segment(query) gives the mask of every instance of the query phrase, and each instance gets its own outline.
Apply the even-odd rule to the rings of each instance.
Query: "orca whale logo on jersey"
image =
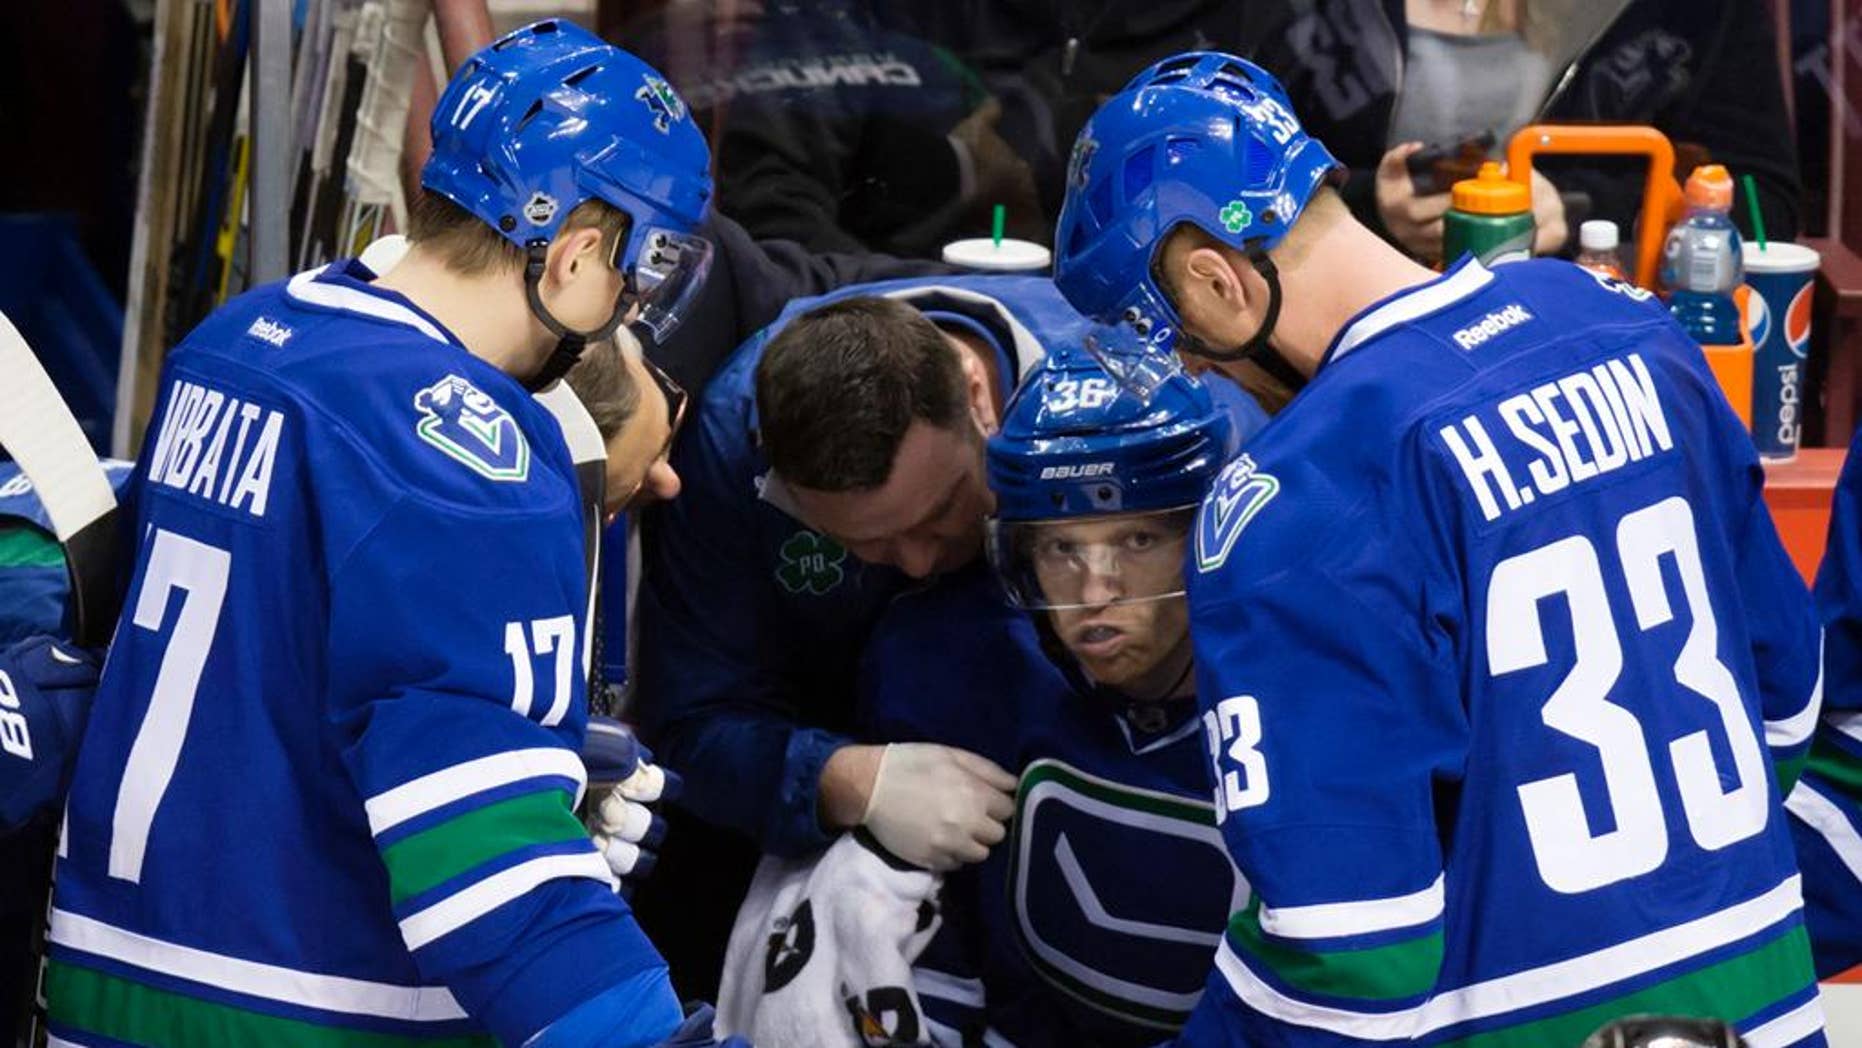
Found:
[[[1605,289],[1625,296],[1639,302],[1648,302],[1655,297],[1652,292],[1608,274],[1580,267],[1581,271],[1589,276]]]
[[[1166,1030],[1181,1026],[1198,1000],[1231,913],[1246,908],[1249,888],[1228,857],[1211,802],[1104,780],[1055,759],[1033,761],[1022,774],[1012,826],[1010,890],[1018,937],[1033,968],[1057,990],[1093,1008],[1134,1023]],[[1170,890],[1159,891],[1159,871],[1168,871]]]
[[[853,1028],[861,1043],[872,1048],[886,1048],[893,1045],[912,1045],[920,1043],[920,1021],[914,1000],[905,988],[898,986],[881,986],[867,990],[863,995],[853,992],[844,983],[841,987],[845,1006],[853,1022]]]
[[[415,394],[414,405],[423,415],[415,429],[422,440],[485,477],[494,481],[521,482],[527,479],[530,456],[528,445],[515,419],[494,400],[462,377],[450,375]]]
[[[662,134],[669,133],[672,123],[682,120],[687,116],[687,108],[675,91],[664,79],[645,74],[644,85],[635,92],[635,98],[645,103],[654,114],[654,128]]]
[[[764,967],[764,994],[774,993],[788,985],[805,967],[813,954],[815,942],[815,927],[810,900],[804,899],[791,917],[776,919],[768,939]]]
[[[1243,530],[1280,491],[1280,483],[1274,476],[1259,471],[1251,456],[1244,453],[1226,467],[1203,504],[1197,519],[1196,552],[1199,571],[1206,573],[1222,567]]]

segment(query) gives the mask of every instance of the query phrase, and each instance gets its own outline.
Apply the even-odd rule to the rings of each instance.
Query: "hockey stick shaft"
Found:
[[[114,529],[117,504],[114,491],[88,440],[38,359],[12,322],[0,313],[0,442],[32,482],[66,554],[76,621],[74,641],[89,647],[106,644],[114,627],[119,596],[114,563],[118,551]]]

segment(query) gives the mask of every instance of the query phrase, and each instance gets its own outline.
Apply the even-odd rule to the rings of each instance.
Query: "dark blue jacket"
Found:
[[[1079,342],[1083,324],[1045,277],[961,276],[902,280],[848,287],[827,296],[795,302],[770,327],[746,343],[714,378],[671,458],[685,485],[682,497],[648,514],[643,531],[644,573],[638,599],[640,629],[635,716],[662,760],[687,778],[686,805],[702,818],[749,833],[765,851],[791,855],[828,842],[815,814],[820,769],[852,727],[854,667],[879,611],[910,581],[896,570],[863,564],[762,496],[769,468],[757,443],[753,377],[767,342],[792,317],[827,302],[862,294],[905,296],[936,321],[966,316],[979,324],[1005,355],[1005,385],[1038,361],[1046,346]]]

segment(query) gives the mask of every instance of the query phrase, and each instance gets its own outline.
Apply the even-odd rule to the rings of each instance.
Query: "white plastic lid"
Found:
[[[1756,240],[1745,240],[1742,244],[1742,257],[1744,269],[1749,272],[1795,272],[1814,271],[1820,267],[1820,254],[1814,249],[1793,242],[1769,241],[1762,250]]]
[[[1619,234],[1617,226],[1612,220],[1592,219],[1583,222],[1580,227],[1580,247],[1586,251],[1613,251],[1619,247]]]
[[[1003,239],[999,245],[990,238],[975,238],[949,242],[942,250],[943,261],[949,264],[976,270],[1000,272],[1026,272],[1045,271],[1051,264],[1051,254],[1047,248],[1033,242],[1016,239]]]

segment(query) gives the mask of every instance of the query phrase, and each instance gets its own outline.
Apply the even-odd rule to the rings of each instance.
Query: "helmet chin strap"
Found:
[[[1269,300],[1266,315],[1257,331],[1244,344],[1232,349],[1218,349],[1180,331],[1180,339],[1187,351],[1216,362],[1250,361],[1296,393],[1306,386],[1309,380],[1269,343],[1282,308],[1283,294],[1276,266],[1266,252],[1257,247],[1249,249],[1248,259],[1269,287]]]
[[[628,307],[626,286],[617,297],[615,310],[601,327],[593,331],[579,332],[569,328],[552,315],[540,298],[540,283],[546,267],[547,242],[533,240],[526,249],[525,282],[526,297],[530,311],[550,332],[558,336],[558,342],[537,373],[523,383],[532,393],[544,390],[564,376],[580,358],[588,343],[609,338],[623,322]]]

